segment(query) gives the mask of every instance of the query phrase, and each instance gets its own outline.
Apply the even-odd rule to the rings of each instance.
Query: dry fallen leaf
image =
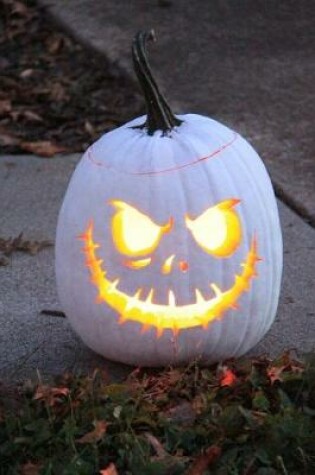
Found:
[[[19,76],[24,79],[31,77],[34,73],[34,69],[30,68],[28,68],[26,69],[21,72]]]
[[[7,132],[2,129],[1,131],[0,129],[0,145],[3,146],[15,146],[19,144],[20,140],[20,139],[13,134],[9,132]]]
[[[271,384],[274,384],[274,382],[279,381],[283,381],[282,376],[281,376],[286,366],[282,366],[278,367],[271,367],[268,369],[267,370],[267,374],[271,382]]]
[[[50,241],[42,240],[44,241],[32,241],[23,239],[23,233],[20,233],[17,237],[13,238],[11,237],[7,239],[3,238],[0,238],[0,250],[6,257],[10,256],[14,252],[18,252],[16,251],[28,253],[32,255],[36,255],[40,251],[45,248],[50,247],[54,244]]]
[[[20,469],[21,471],[21,475],[39,475],[42,465],[40,464],[35,464],[29,461],[28,462],[22,465]]]
[[[12,107],[12,105],[11,100],[7,99],[1,99],[0,102],[0,115],[4,115],[11,111]]]
[[[34,400],[42,400],[46,402],[50,407],[54,406],[62,401],[63,397],[65,397],[69,395],[70,391],[68,388],[64,387],[52,387],[44,385],[39,385],[36,390],[35,394],[33,397]]]
[[[100,470],[100,475],[119,475],[117,470],[114,464],[112,462],[106,469]]]
[[[222,449],[218,446],[212,445],[214,446],[211,446],[202,454],[196,459],[186,473],[186,475],[203,475],[205,471],[211,464],[215,463],[220,456],[222,451]]]
[[[50,97],[53,101],[60,102],[66,101],[70,98],[69,97],[64,86],[60,83],[53,83],[50,88],[49,91]]]
[[[27,120],[37,122],[43,122],[43,118],[37,113],[33,111],[29,110],[24,110],[22,113],[22,114]]]
[[[84,444],[92,444],[97,442],[102,439],[106,431],[107,427],[108,424],[104,421],[97,421],[97,420],[93,422],[95,429],[89,432],[76,441],[79,443]]]
[[[233,371],[226,366],[223,366],[220,368],[220,372],[219,383],[221,387],[226,386],[232,386],[237,380],[237,378]]]
[[[95,134],[95,129],[91,123],[90,121],[86,120],[84,125],[84,129],[93,137]]]
[[[169,455],[164,448],[159,440],[154,436],[150,433],[147,432],[144,434],[147,439],[154,449],[157,455],[157,457],[163,459]]]
[[[63,45],[63,37],[59,36],[51,36],[53,37],[49,37],[46,44],[47,44],[47,49],[49,53],[54,54],[55,54],[60,51]]]
[[[21,149],[25,150],[25,151],[33,153],[43,157],[51,157],[58,153],[66,152],[66,148],[62,146],[55,144],[50,141],[46,141],[30,142],[22,141],[20,144]]]
[[[18,1],[14,1],[12,7],[12,9],[11,13],[13,14],[17,14],[22,16],[26,16],[30,14],[30,12],[27,6],[23,3]]]

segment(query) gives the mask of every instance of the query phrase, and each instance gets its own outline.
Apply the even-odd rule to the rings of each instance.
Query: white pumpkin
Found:
[[[270,179],[260,158],[250,145],[238,134],[214,120],[195,114],[174,116],[157,88],[145,56],[145,41],[153,36],[151,32],[138,34],[133,46],[133,55],[137,74],[144,90],[148,108],[148,114],[104,135],[85,152],[71,180],[59,216],[56,244],[56,271],[59,296],[64,310],[72,326],[90,348],[106,357],[117,361],[145,366],[183,364],[198,358],[207,363],[241,355],[255,345],[265,334],[275,318],[279,294],[282,269],[282,242],[277,207]]]

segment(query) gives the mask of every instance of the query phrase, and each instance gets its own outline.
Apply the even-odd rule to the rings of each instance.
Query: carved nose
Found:
[[[178,264],[179,269],[183,272],[187,272],[189,267],[188,262],[184,260],[180,260]]]
[[[175,254],[171,254],[167,259],[166,258],[162,266],[161,271],[162,273],[166,275],[170,273],[172,271],[174,263],[175,258]],[[187,272],[189,267],[188,262],[184,260],[180,260],[177,264],[180,271],[185,272]]]

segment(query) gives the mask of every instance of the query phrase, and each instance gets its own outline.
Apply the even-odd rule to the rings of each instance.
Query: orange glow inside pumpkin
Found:
[[[191,219],[187,214],[185,218],[186,226],[191,232],[195,240],[204,251],[219,257],[227,257],[234,253],[240,243],[242,238],[241,225],[238,216],[233,207],[241,201],[237,199],[229,199],[205,210],[202,214],[195,219]]]
[[[155,223],[146,215],[130,205],[122,201],[116,200],[109,202],[117,209],[112,219],[112,233],[113,241],[118,251],[123,254],[132,257],[144,256],[153,252],[159,244],[161,237],[171,229],[172,225],[172,218],[167,224],[160,226]]]
[[[209,299],[205,299],[199,289],[195,290],[195,302],[187,305],[178,305],[172,289],[168,290],[168,304],[160,304],[153,301],[155,290],[151,288],[146,298],[142,300],[143,288],[138,288],[134,295],[130,295],[118,289],[119,279],[112,281],[106,277],[106,267],[101,259],[95,254],[100,245],[95,242],[93,234],[94,228],[92,220],[80,239],[84,241],[83,251],[86,258],[86,265],[91,276],[91,280],[98,292],[97,303],[105,303],[117,312],[121,324],[127,321],[134,321],[142,325],[142,332],[154,326],[159,338],[166,329],[171,329],[176,335],[179,330],[199,326],[206,328],[212,321],[221,319],[227,310],[237,308],[237,302],[243,293],[249,289],[252,278],[256,276],[256,264],[260,259],[257,253],[257,243],[256,238],[252,239],[250,248],[246,256],[245,261],[241,263],[243,269],[241,273],[234,276],[234,284],[228,289],[223,291],[214,283],[209,284],[215,295]],[[152,241],[150,246],[146,240],[146,250],[156,246],[161,235],[169,229],[169,224],[161,227],[157,225],[150,220],[153,225]],[[231,205],[223,201],[224,205],[221,209],[227,221],[235,222],[234,216],[231,217]],[[118,214],[125,211],[129,216],[134,216],[134,211],[128,209],[120,202],[112,202],[118,209]],[[116,215],[117,221],[114,227],[119,235],[126,226],[119,221],[127,218]],[[227,238],[221,230],[221,236],[224,236],[217,245],[221,252]],[[118,244],[130,253],[130,243],[126,244],[124,237],[124,245]],[[234,241],[240,240],[240,232],[236,229]],[[134,251],[139,252],[139,244],[134,244]],[[148,217],[137,215],[137,219],[142,220]],[[227,252],[232,252],[233,244]],[[192,228],[191,222],[196,223],[196,221],[189,220]]]

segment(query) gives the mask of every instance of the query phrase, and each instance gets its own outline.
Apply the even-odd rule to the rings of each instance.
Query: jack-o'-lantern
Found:
[[[59,215],[56,245],[56,273],[60,300],[72,326],[90,348],[110,359],[140,365],[180,364],[199,358],[206,363],[243,354],[258,342],[269,328],[275,316],[278,300],[282,268],[282,242],[276,203],[269,177],[258,155],[242,137],[216,121],[194,114],[174,115],[158,88],[146,58],[146,41],[152,38],[152,31],[137,34],[132,50],[135,69],[146,98],[148,114],[104,135],[87,150],[73,175]]]

